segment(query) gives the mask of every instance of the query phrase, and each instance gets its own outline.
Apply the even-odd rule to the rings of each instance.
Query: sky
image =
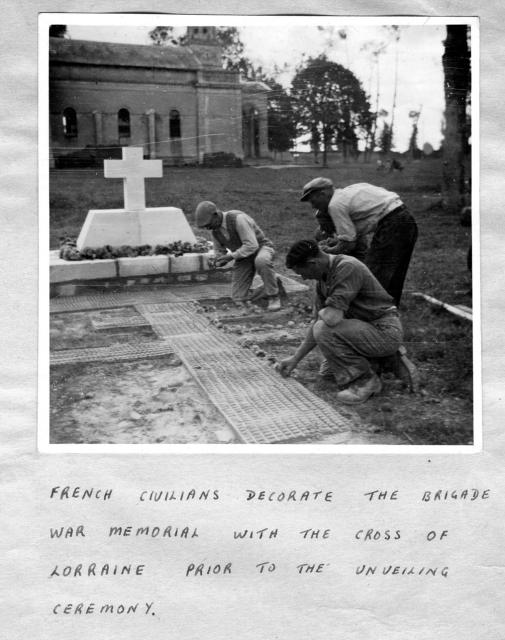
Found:
[[[418,126],[418,145],[422,148],[426,142],[436,149],[440,147],[444,105],[442,58],[445,26],[435,21],[431,24],[400,24],[398,44],[383,24],[369,24],[370,20],[350,19],[336,21],[327,17],[294,19],[285,17],[270,17],[266,23],[264,19],[240,19],[236,16],[221,17],[221,22],[199,16],[200,23],[193,20],[190,24],[232,24],[239,28],[246,55],[255,65],[261,65],[265,71],[270,71],[276,66],[286,69],[278,80],[288,88],[296,67],[304,58],[325,53],[332,60],[350,69],[358,77],[375,108],[377,89],[377,75],[379,75],[379,108],[388,111],[390,120],[393,102],[396,54],[398,57],[398,83],[395,116],[394,149],[401,152],[407,150],[412,128],[411,111],[421,111]],[[114,22],[106,25],[104,17],[98,18],[101,23],[89,24],[89,14],[84,18],[88,24],[68,24],[68,13],[67,18],[68,34],[73,39],[79,39],[140,44],[150,44],[148,33],[157,24],[167,24],[168,16],[147,17],[135,16],[136,24],[127,24],[116,15],[109,18]],[[184,22],[181,16],[171,16],[172,23],[180,33],[184,33]],[[384,44],[383,53],[375,57],[370,52]],[[344,40],[338,33],[343,30],[347,33]],[[146,26],[139,26],[139,22],[145,21]],[[379,65],[373,63],[374,58],[379,60]]]

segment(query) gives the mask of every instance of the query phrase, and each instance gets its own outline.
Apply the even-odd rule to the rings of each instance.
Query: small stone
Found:
[[[136,411],[131,411],[130,414],[130,418],[134,420],[137,420],[141,418],[141,415]]]
[[[84,398],[87,399],[91,399],[95,397],[95,394],[91,393],[92,392],[88,392],[84,394]]]
[[[233,439],[233,435],[228,431],[223,429],[215,432],[216,437],[219,442],[229,442]]]
[[[380,410],[384,412],[392,412],[393,410],[393,405],[390,403],[387,402],[380,405]]]
[[[261,350],[259,350],[255,352],[255,355],[262,358],[266,356],[266,355],[265,351]]]
[[[291,320],[287,322],[287,326],[289,327],[293,327],[295,326],[295,322]]]

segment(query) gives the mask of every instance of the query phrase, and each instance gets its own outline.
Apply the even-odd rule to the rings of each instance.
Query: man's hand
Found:
[[[328,238],[328,233],[320,228],[319,226],[315,231],[314,236],[316,241],[319,242],[325,242]]]
[[[278,370],[280,374],[284,377],[289,377],[292,372],[295,368],[297,364],[296,360],[293,355],[292,357],[286,358],[282,360],[278,363]]]
[[[319,248],[324,252],[329,254],[336,255],[341,253],[340,246],[341,245],[330,245],[328,241],[324,241],[319,243]]]
[[[233,258],[231,254],[224,254],[226,255],[219,256],[215,261],[215,266],[217,267],[221,267],[223,266],[232,260],[233,260]]]

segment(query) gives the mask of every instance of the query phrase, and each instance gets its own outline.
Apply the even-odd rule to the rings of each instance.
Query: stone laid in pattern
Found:
[[[165,255],[158,255],[156,256],[141,256],[130,258],[129,257],[117,258],[118,268],[118,273],[119,277],[133,277],[140,276],[161,275],[168,274],[169,270],[169,256]]]
[[[203,267],[202,254],[188,253],[179,256],[171,255],[169,256],[170,268],[170,273],[175,273],[179,274],[184,273],[194,273],[203,271]],[[208,260],[206,263],[208,268]]]
[[[63,260],[58,257],[51,256],[50,269],[50,283],[60,283],[83,280],[81,281],[111,279],[117,277],[116,259],[93,260],[69,261]]]
[[[50,283],[59,283],[84,280],[108,280],[116,278],[136,278],[141,277],[198,274],[208,273],[211,268],[207,259],[203,259],[209,254],[190,253],[179,256],[167,255],[141,256],[130,258],[126,257],[122,258],[72,261],[63,260],[58,257],[58,252],[51,252],[50,259]]]

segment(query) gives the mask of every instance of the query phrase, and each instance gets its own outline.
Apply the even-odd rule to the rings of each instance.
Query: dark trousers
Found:
[[[404,205],[391,212],[380,221],[375,232],[365,258],[364,262],[387,292],[393,297],[395,304],[399,307],[405,279],[411,257],[418,235],[417,223]]]

